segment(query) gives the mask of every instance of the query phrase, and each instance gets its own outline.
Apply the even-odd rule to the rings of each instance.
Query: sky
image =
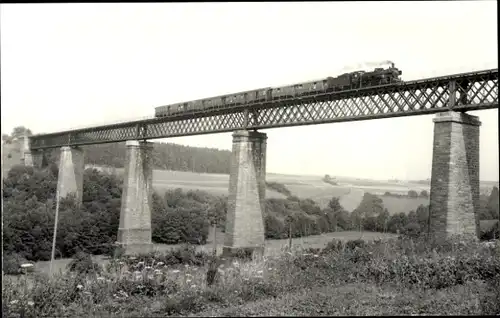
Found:
[[[391,60],[403,71],[402,79],[410,80],[498,67],[497,18],[497,1],[428,1],[424,2],[329,2],[219,3],[2,4],[0,10],[1,29],[1,132],[10,133],[15,126],[24,125],[36,133],[45,133],[152,116],[156,106],[263,87],[284,85],[336,75],[344,68],[363,63]],[[273,173],[345,176],[378,179],[428,179],[431,173],[434,114],[408,117],[261,130],[268,135],[267,171]],[[470,112],[482,121],[480,135],[480,179],[497,181],[499,176],[498,109]],[[231,133],[152,140],[231,150]]]

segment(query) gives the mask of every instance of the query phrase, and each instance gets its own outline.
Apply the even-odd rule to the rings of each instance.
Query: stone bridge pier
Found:
[[[34,167],[41,168],[42,166],[47,164],[45,156],[43,151],[31,150],[28,136],[24,136],[23,139],[23,144],[21,148],[21,164]]]
[[[70,194],[74,195],[77,205],[81,205],[83,197],[83,185],[84,163],[84,152],[81,148],[75,147],[68,147],[66,146],[61,148],[59,163],[58,182],[57,186],[58,196],[64,198]]]
[[[233,255],[239,250],[244,250],[262,255],[265,247],[264,224],[263,214],[265,207],[265,195],[266,187],[265,183],[266,163],[266,134],[253,131],[240,130],[233,133],[233,141],[229,183],[228,210],[227,210],[225,234],[223,250],[223,256],[229,256]]]
[[[152,182],[153,178],[152,173],[152,168],[153,164],[152,159],[153,143],[149,142],[141,142],[133,140],[126,142],[126,160],[120,217],[117,242],[123,246],[126,254],[146,253],[152,251],[152,235],[151,222],[152,200],[153,187]]]
[[[126,254],[149,252],[152,248],[151,227],[152,193],[152,156],[153,142],[126,141],[126,160],[120,217],[117,241],[125,250]],[[84,151],[77,147],[61,147],[57,188],[58,196],[63,198],[70,194],[75,195],[77,205],[82,204],[83,194]],[[42,167],[44,155],[42,151],[31,151],[29,147],[29,139],[25,138],[21,161],[27,166]]]
[[[479,238],[479,132],[481,124],[477,116],[450,111],[436,115],[434,119],[434,133],[432,167],[430,198],[430,215],[429,230],[437,239],[444,239],[453,235],[465,235],[475,238]]]
[[[451,111],[438,114],[434,120],[434,132],[430,203],[429,231],[439,238],[445,238],[455,234],[464,234],[477,238],[479,233],[479,128],[481,124],[476,116]],[[232,151],[229,184],[228,209],[226,219],[226,230],[223,248],[223,255],[230,256],[242,249],[263,255],[265,244],[264,228],[266,156],[266,134],[253,131],[241,130],[233,133]],[[147,252],[152,250],[151,212],[152,208],[152,160],[153,142],[126,141],[126,161],[120,218],[117,241],[125,248],[125,253]],[[62,147],[59,165],[58,194],[62,197],[74,192],[78,202],[82,203],[84,160],[83,150],[77,147]],[[44,160],[42,152],[30,151],[27,137],[24,143],[22,159],[25,165],[40,166]]]

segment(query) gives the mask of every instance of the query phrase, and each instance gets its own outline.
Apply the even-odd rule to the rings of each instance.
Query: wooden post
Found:
[[[213,228],[213,255],[216,256],[217,254],[217,244],[216,240],[217,236],[216,237],[217,229],[217,223],[214,223]]]

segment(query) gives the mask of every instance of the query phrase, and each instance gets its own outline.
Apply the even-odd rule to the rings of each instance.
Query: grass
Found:
[[[134,317],[141,316],[155,317],[164,316],[216,316],[305,315],[309,316],[328,315],[391,315],[434,314],[483,315],[500,314],[500,247],[465,240],[461,238],[450,240],[441,245],[421,239],[393,239],[374,242],[352,241],[342,245],[334,241],[321,251],[299,248],[247,261],[217,259],[217,265],[211,265],[209,257],[187,249],[189,255],[183,257],[185,263],[180,264],[167,253],[115,259],[97,271],[87,274],[66,273],[49,278],[36,272],[14,280],[7,276],[3,288],[3,310],[9,317],[80,316]],[[216,269],[216,279],[213,285],[207,286],[206,275],[208,268]],[[198,258],[197,265],[188,260]]]
[[[312,248],[323,248],[333,239],[345,241],[359,239],[361,238],[368,241],[372,241],[378,239],[383,239],[396,238],[395,234],[388,233],[364,232],[362,233],[354,231],[339,232],[327,233],[320,235],[315,235],[302,238],[292,238],[292,246],[305,249]],[[289,243],[288,239],[280,240],[266,240],[266,256],[277,256]],[[71,258],[55,259],[53,272],[64,272],[67,266],[73,259]],[[205,245],[199,245],[195,246],[196,250],[208,253],[213,252],[213,232],[211,231]],[[183,245],[154,244],[154,249],[156,252],[163,253],[179,248]],[[50,261],[41,261],[35,263],[35,270],[40,273],[49,274]],[[222,247],[224,243],[224,234],[218,230],[216,235],[217,245],[217,252],[219,256],[222,252]],[[109,258],[104,256],[92,256],[93,260],[100,265],[107,265],[109,262]]]
[[[399,198],[397,197],[381,196],[385,208],[387,208],[390,214],[400,213],[401,212],[408,213],[413,210],[416,211],[418,206],[422,204],[425,206],[429,204],[429,198],[413,198],[403,197]]]

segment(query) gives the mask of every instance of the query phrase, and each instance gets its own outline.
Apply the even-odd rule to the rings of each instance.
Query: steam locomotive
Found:
[[[236,93],[203,99],[192,101],[173,104],[165,106],[160,106],[155,108],[155,117],[166,117],[186,113],[191,113],[247,104],[267,102],[290,98],[309,96],[324,93],[356,89],[384,85],[393,84],[403,82],[400,78],[402,71],[395,67],[394,63],[390,63],[390,67],[386,68],[376,68],[372,71],[357,71],[343,74],[337,77],[329,77],[319,80],[279,87],[270,87]]]

